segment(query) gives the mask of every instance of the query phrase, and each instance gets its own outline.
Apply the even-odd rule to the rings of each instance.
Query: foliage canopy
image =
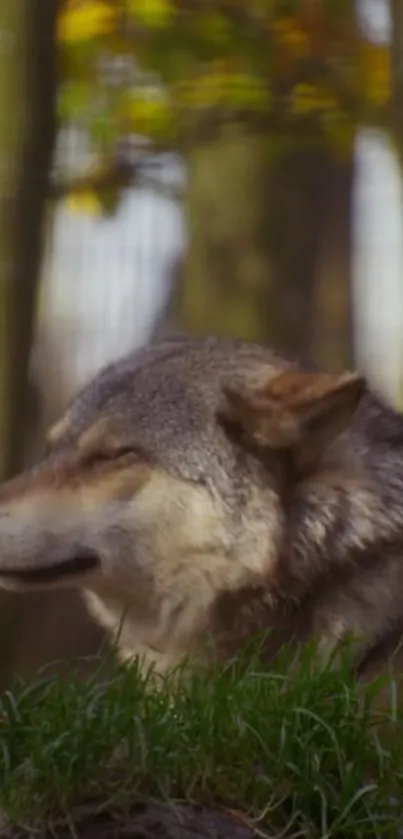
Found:
[[[104,159],[113,153],[121,139],[135,135],[148,136],[154,148],[184,151],[213,134],[228,121],[243,120],[254,130],[265,130],[283,137],[306,137],[330,144],[336,154],[344,156],[351,152],[357,124],[389,125],[391,78],[389,46],[372,42],[358,24],[354,0],[64,0],[59,20],[59,35],[62,77],[60,108],[62,119],[82,126],[89,131],[94,150]]]

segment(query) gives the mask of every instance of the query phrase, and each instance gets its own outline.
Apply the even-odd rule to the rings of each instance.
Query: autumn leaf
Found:
[[[390,98],[391,90],[391,55],[390,50],[386,47],[381,45],[369,43],[363,43],[361,51],[361,60],[360,65],[363,83],[363,94],[369,101],[375,105],[383,105],[387,104]]]
[[[232,71],[226,67],[224,62],[217,62],[210,65],[210,71],[197,78],[185,82],[178,86],[180,105],[194,109],[211,109],[220,106],[232,109],[236,112],[242,110],[268,111],[272,103],[272,97],[268,85],[265,80],[251,73],[238,71]]]
[[[106,35],[112,32],[114,27],[117,15],[117,10],[112,5],[100,0],[70,0],[63,8],[59,17],[58,26],[58,37],[60,42],[67,44],[72,44],[83,41],[89,40],[101,35]]]
[[[63,86],[60,93],[59,104],[59,113],[63,119],[71,120],[76,117],[80,118],[88,109],[88,106],[91,99],[91,89],[89,85],[82,81],[71,81]]]
[[[333,111],[337,105],[335,98],[330,92],[317,85],[300,83],[293,88],[291,95],[291,110],[294,115],[299,116],[305,116],[311,114],[316,111],[327,110]]]
[[[290,18],[275,21],[273,28],[277,45],[281,47],[285,47],[291,54],[295,58],[299,58],[306,57],[309,53],[309,41],[307,33],[298,23],[298,21]]]
[[[334,158],[344,163],[350,159],[354,151],[354,147],[357,131],[357,124],[355,120],[345,114],[339,109],[334,108],[333,111],[325,111],[322,115],[321,121],[324,131],[324,135],[329,148],[332,150]]]
[[[199,30],[204,38],[214,45],[221,46],[229,43],[231,39],[232,29],[227,18],[219,12],[215,11],[209,11],[201,16]]]
[[[127,0],[127,6],[129,13],[133,14],[140,21],[148,26],[155,28],[163,28],[168,26],[171,22],[175,14],[175,8],[174,3],[169,0]]]
[[[207,0],[62,0],[58,31],[63,63],[58,112],[64,121],[86,126],[92,150],[104,158],[114,154],[119,141],[135,133],[172,148],[185,139],[188,148],[205,121],[212,130],[226,118],[242,118],[261,130],[268,126],[283,135],[298,126],[312,137],[312,131],[339,156],[351,154],[357,125],[364,124],[388,125],[391,84],[390,50],[386,46],[370,43],[358,29],[354,0],[234,0],[217,4]],[[98,215],[100,202],[112,206],[112,198],[91,194],[72,197],[73,206]]]
[[[126,96],[121,104],[122,116],[123,121],[133,130],[137,133],[151,136],[155,139],[163,139],[171,138],[174,130],[174,123],[171,105],[168,96],[158,90],[147,93],[147,90],[139,88]]]
[[[72,213],[77,214],[81,213],[98,217],[103,213],[103,206],[96,192],[89,190],[83,191],[73,192],[67,197],[66,202],[67,207]]]

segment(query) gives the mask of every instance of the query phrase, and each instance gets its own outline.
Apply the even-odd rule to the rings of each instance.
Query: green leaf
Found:
[[[89,84],[81,81],[72,81],[67,83],[62,87],[59,102],[59,113],[62,119],[68,121],[73,121],[88,113],[89,104],[91,99],[92,89]]]
[[[128,0],[127,5],[129,13],[133,14],[139,21],[151,27],[159,28],[163,28],[169,25],[175,16],[176,10],[172,0]]]

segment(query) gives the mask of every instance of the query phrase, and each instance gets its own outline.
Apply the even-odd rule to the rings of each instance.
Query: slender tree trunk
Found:
[[[389,0],[389,6],[392,26],[391,33],[392,81],[392,111],[391,116],[394,132],[395,145],[397,157],[400,165],[400,177],[402,180],[403,174],[403,7],[402,0]],[[399,382],[395,399],[395,403],[400,410],[403,408],[403,358],[401,358],[399,368]]]
[[[197,147],[189,154],[188,214],[190,247],[177,302],[180,321],[185,328],[196,333],[207,331],[266,341],[293,352],[305,354],[309,349],[312,325],[315,268],[320,240],[324,189],[325,157],[321,150],[298,143],[287,149],[281,139],[251,133],[234,124],[214,140]]]
[[[398,137],[399,150],[401,161],[403,160],[403,7],[402,0],[390,0],[390,8],[392,27],[392,42],[391,46],[392,52],[392,118],[394,123],[394,127]]]
[[[352,315],[351,285],[352,281],[352,203],[354,179],[354,164],[352,159],[343,163],[328,159],[326,181],[326,192],[323,209],[323,229],[316,270],[314,310],[314,326],[312,336],[312,357],[319,363],[330,369],[341,369],[353,366]]]
[[[8,478],[23,465],[26,448],[26,432],[33,421],[28,376],[29,361],[35,319],[36,295],[40,274],[44,217],[56,124],[55,110],[57,81],[55,33],[57,0],[1,0],[0,5],[0,479]],[[23,609],[24,601],[3,595],[1,599],[0,656],[1,669],[0,676],[3,683],[10,665]]]
[[[56,126],[55,109],[57,82],[55,31],[58,0],[4,0],[0,5],[0,127],[0,271],[0,478],[7,478],[23,466],[29,400],[28,369],[35,317],[36,296],[41,264],[44,215]]]

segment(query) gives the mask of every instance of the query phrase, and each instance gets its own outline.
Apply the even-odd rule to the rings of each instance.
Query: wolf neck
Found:
[[[99,624],[110,633],[119,659],[126,664],[137,656],[144,671],[152,664],[161,675],[174,667],[187,655],[194,657],[198,654],[197,632],[193,638],[191,632],[184,632],[182,636],[178,631],[169,631],[170,627],[164,621],[163,610],[159,601],[152,603],[146,599],[138,599],[132,595],[123,598],[122,593],[100,588],[95,590],[85,590],[83,594],[88,610]]]
[[[360,474],[350,475],[344,471],[325,471],[298,484],[289,502],[285,540],[281,562],[283,579],[282,588],[297,599],[306,594],[319,580],[365,563],[370,563],[387,547],[395,547],[399,542],[403,545],[403,507],[401,500],[403,489],[403,458],[395,453],[381,453],[379,458]]]

